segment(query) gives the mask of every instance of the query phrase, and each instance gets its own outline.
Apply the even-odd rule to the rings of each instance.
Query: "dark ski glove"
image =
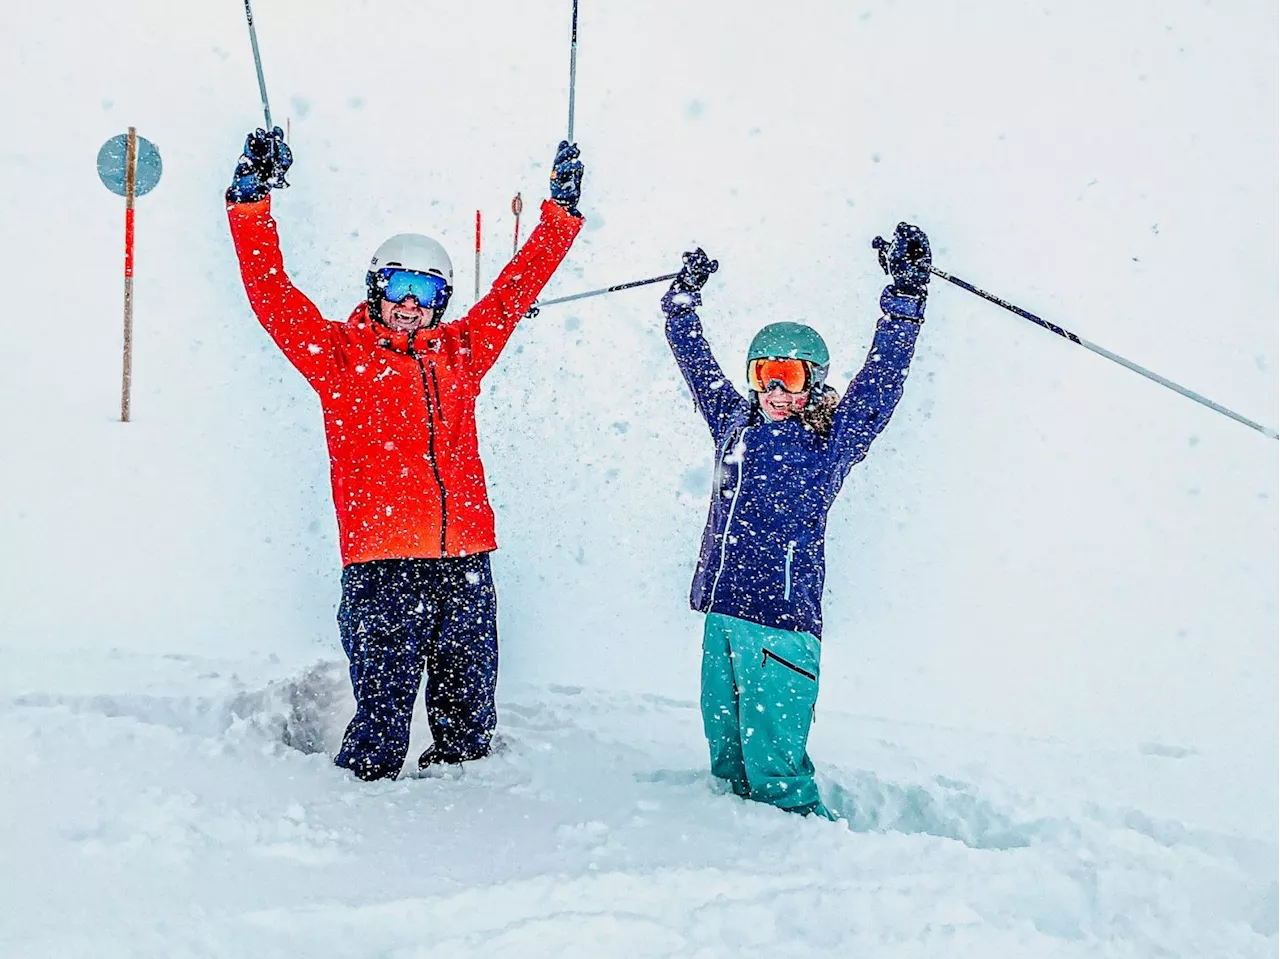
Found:
[[[226,193],[226,201],[234,203],[252,202],[265,198],[271,189],[289,186],[284,178],[293,161],[291,150],[285,142],[283,130],[277,126],[269,133],[260,127],[246,137],[245,145],[234,172],[232,183]]]
[[[554,160],[550,184],[551,198],[576,217],[582,217],[577,207],[581,197],[581,187],[584,171],[583,165],[579,159],[580,151],[576,144],[571,144],[567,141],[561,141]]]
[[[718,261],[710,259],[703,249],[699,248],[694,251],[683,253],[683,265],[662,300],[662,308],[669,318],[689,312],[702,305],[700,291],[710,277],[718,268]]]
[[[897,225],[892,242],[877,236],[873,242],[883,270],[892,277],[893,283],[883,291],[880,303],[882,310],[887,314],[922,322],[930,277],[931,254],[927,235],[918,227],[902,222]]]
[[[692,252],[684,252],[683,257],[683,267],[673,281],[671,288],[671,292],[695,292],[700,290],[708,280],[711,274],[718,270],[718,261],[710,259],[701,247]]]

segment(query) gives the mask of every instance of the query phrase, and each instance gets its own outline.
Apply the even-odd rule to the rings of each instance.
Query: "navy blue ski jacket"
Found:
[[[821,638],[822,621],[821,602],[825,573],[824,543],[827,514],[851,468],[864,458],[871,443],[885,426],[901,396],[920,327],[917,322],[893,316],[881,317],[866,361],[837,406],[830,435],[824,439],[793,417],[776,423],[736,390],[713,356],[694,307],[701,306],[700,293],[668,293],[662,300],[668,342],[715,443],[716,463],[710,508],[689,600],[695,610],[728,615],[773,628],[809,632]]]

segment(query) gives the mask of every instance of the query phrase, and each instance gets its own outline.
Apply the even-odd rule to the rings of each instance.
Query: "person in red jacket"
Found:
[[[343,569],[338,621],[357,706],[335,762],[365,780],[397,777],[407,753],[413,705],[425,667],[427,712],[434,743],[419,759],[420,767],[471,760],[487,755],[496,723],[494,700],[498,655],[495,594],[488,555],[496,546],[494,522],[477,445],[475,406],[482,380],[583,227],[579,202],[583,169],[576,144],[560,143],[551,178],[551,198],[542,203],[540,222],[488,292],[459,320],[441,323],[453,290],[453,269],[445,248],[426,236],[401,233],[376,250],[366,276],[366,297],[343,323],[328,321],[285,273],[269,191],[282,185],[293,158],[279,127],[250,133],[226,197],[230,228],[250,305],[265,330],[321,398]]]

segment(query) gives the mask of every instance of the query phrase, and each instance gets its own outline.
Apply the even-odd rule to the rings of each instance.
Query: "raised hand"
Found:
[[[683,263],[682,269],[673,281],[671,289],[674,292],[695,292],[700,290],[708,280],[711,274],[718,271],[718,260],[711,260],[701,247],[691,252],[686,252],[682,255]]]
[[[896,228],[892,242],[877,236],[873,241],[882,268],[894,281],[881,293],[880,305],[885,314],[922,322],[930,277],[931,253],[927,236],[920,228],[901,221]]]
[[[291,150],[285,141],[283,130],[277,126],[269,133],[260,127],[247,136],[242,154],[237,162],[231,186],[227,190],[226,198],[230,202],[250,202],[264,199],[271,189],[289,186],[284,178],[293,161]]]
[[[576,144],[572,144],[567,141],[560,142],[554,161],[550,181],[551,198],[575,216],[581,216],[578,207],[581,195],[581,186],[585,168],[579,158],[580,152]]]
[[[931,253],[927,235],[918,227],[901,221],[895,229],[893,240],[889,242],[878,236],[872,244],[877,250],[882,269],[893,278],[896,292],[914,296],[925,296],[930,278]]]

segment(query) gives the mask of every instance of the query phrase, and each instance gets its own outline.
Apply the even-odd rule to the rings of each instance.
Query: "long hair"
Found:
[[[811,394],[809,403],[797,414],[805,428],[813,432],[823,439],[827,439],[831,432],[835,412],[840,400],[840,394],[831,387],[823,386],[819,395],[815,396]]]

